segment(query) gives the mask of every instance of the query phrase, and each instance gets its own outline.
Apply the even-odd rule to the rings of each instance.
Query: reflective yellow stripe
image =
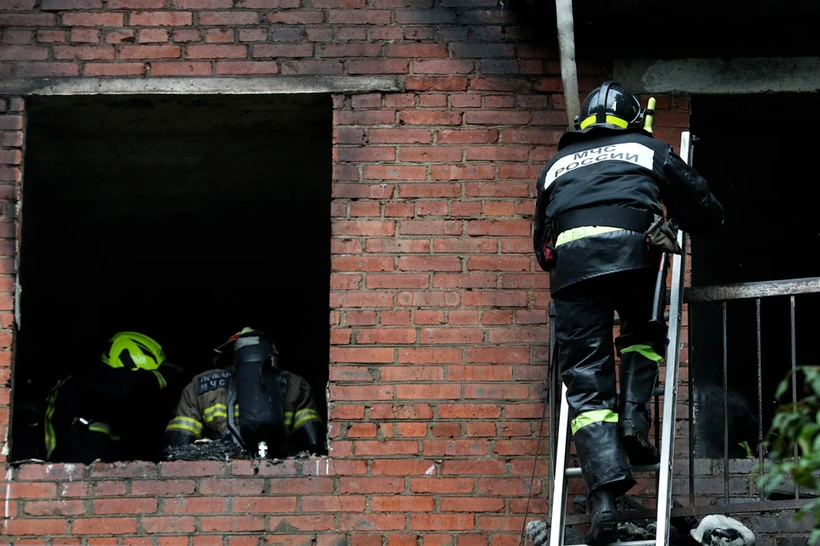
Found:
[[[605,119],[607,123],[623,128],[628,128],[628,122],[622,119],[615,116],[607,115]],[[583,129],[592,124],[596,122],[597,117],[595,114],[584,119],[580,124],[580,128]]]
[[[319,414],[316,410],[310,409],[305,409],[297,411],[295,418],[296,420],[293,426],[293,430],[297,429],[306,423],[313,420],[320,420]]]
[[[582,227],[573,228],[560,233],[557,237],[555,247],[584,237],[621,230],[622,228],[603,226],[580,226]]]
[[[664,358],[656,352],[650,345],[642,344],[637,344],[625,348],[621,350],[622,354],[626,353],[635,352],[639,353],[642,356],[657,363],[658,363]]]
[[[159,383],[160,389],[165,389],[163,388],[167,387],[167,382],[162,374],[156,370],[151,370],[157,378]]]
[[[102,433],[107,435],[111,434],[110,428],[108,424],[97,422],[93,422],[88,425],[89,431]]]
[[[192,433],[197,438],[201,438],[203,426],[200,422],[194,419],[186,417],[178,416],[171,420],[165,429],[166,431],[179,430]]]
[[[293,424],[293,420],[294,416],[293,412],[285,412],[284,415],[284,423],[286,426],[290,426]]]
[[[204,410],[203,415],[205,422],[208,423],[212,422],[214,419],[219,417],[226,418],[228,417],[227,406],[223,404],[214,404],[213,406],[209,407]]]
[[[47,458],[49,458],[56,447],[56,435],[53,426],[52,419],[54,414],[56,401],[59,390],[72,376],[68,376],[56,385],[48,399],[47,408],[45,414],[45,424],[44,428],[46,449],[47,451]]]
[[[582,428],[590,424],[598,422],[603,422],[618,423],[618,414],[612,410],[606,409],[594,410],[580,414],[576,418],[572,420],[571,425],[573,435]]]

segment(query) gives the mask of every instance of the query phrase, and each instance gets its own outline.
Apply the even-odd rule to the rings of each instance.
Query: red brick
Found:
[[[0,482],[0,498],[18,499],[37,498],[51,498],[56,497],[57,488],[55,483],[19,482]]]
[[[437,325],[446,323],[445,315],[443,310],[416,310],[413,315],[413,324],[418,325]]]
[[[386,45],[385,54],[388,57],[413,58],[446,58],[448,53],[445,45],[434,43],[394,43]]]
[[[495,239],[481,238],[474,239],[456,238],[443,238],[439,239],[433,239],[433,252],[439,254],[451,253],[460,255],[477,254],[483,254],[487,253],[494,254],[498,251],[498,243]],[[481,278],[481,274],[468,274],[463,277]],[[495,286],[495,275],[493,275],[493,281],[491,286]],[[439,274],[438,277],[445,278],[446,274]]]
[[[159,29],[149,28],[147,29],[143,29],[139,31],[138,40],[139,43],[163,43],[168,42],[169,36],[169,32],[164,29]]]
[[[115,515],[126,514],[135,514],[156,513],[157,509],[157,499],[147,499],[102,499],[93,501],[93,510],[95,514],[111,514]]]
[[[491,179],[495,177],[494,165],[486,164],[461,164],[457,165],[433,165],[430,167],[431,179],[436,180],[466,180]]]
[[[299,531],[318,531],[325,532],[330,529],[335,529],[333,515],[288,515],[284,516],[271,516],[269,521],[270,529],[274,535],[284,532],[291,532],[295,529]]]
[[[215,514],[227,512],[227,499],[219,497],[177,497],[164,499],[162,513],[177,515],[182,514]]]
[[[394,387],[390,385],[360,386],[335,386],[331,385],[329,389],[330,391],[330,400],[337,401],[391,400],[394,396]],[[330,352],[333,353],[333,347]]]
[[[67,520],[63,519],[45,519],[39,518],[37,519],[9,519],[4,522],[3,530],[4,534],[13,536],[30,535],[44,536],[51,535],[61,535],[66,533],[67,525]]]
[[[27,45],[4,45],[0,50],[0,60],[16,60],[29,61],[44,60],[48,58],[48,49],[44,47]]]
[[[442,381],[445,379],[444,374],[444,369],[441,367],[428,366],[412,367],[401,366],[403,367],[385,367],[381,369],[381,381],[388,382],[417,382]],[[400,391],[405,387],[397,387],[397,395],[401,397]]]
[[[120,49],[120,59],[177,59],[181,57],[181,48],[176,45],[123,45]]]
[[[83,70],[83,74],[87,76],[137,76],[144,75],[145,71],[145,63],[86,63]]]
[[[398,261],[398,270],[403,271],[461,271],[462,267],[461,258],[454,256],[431,256],[427,257],[415,256],[401,256]]]
[[[196,519],[194,517],[176,516],[170,516],[166,517],[141,517],[141,525],[144,532],[150,534],[168,534],[172,533],[183,534],[192,534],[195,530]]]
[[[438,77],[416,76],[405,77],[405,88],[409,91],[467,91],[468,79],[465,77]],[[414,62],[414,72],[416,64]]]
[[[30,30],[15,30],[9,29],[4,31],[2,38],[2,42],[6,44],[23,45],[27,45],[32,43],[34,35],[34,31]]]
[[[430,249],[430,243],[428,240],[414,239],[400,239],[393,238],[389,239],[367,239],[365,251],[368,253],[403,254],[424,253],[428,253]]]
[[[373,404],[369,412],[369,416],[374,419],[420,419],[427,420],[432,418],[432,408],[427,404]]]
[[[425,198],[460,197],[462,189],[461,184],[455,183],[446,183],[441,182],[432,184],[426,183],[399,184],[399,198]]]
[[[386,363],[394,361],[394,349],[390,348],[339,348],[331,347],[330,352],[331,362],[338,362],[365,363]]]
[[[133,495],[185,495],[192,494],[195,489],[195,482],[192,480],[136,480],[131,485],[131,490]]]
[[[72,525],[72,534],[79,535],[108,535],[135,534],[137,531],[137,520],[133,518],[111,517],[106,518],[80,518],[75,520]],[[55,534],[63,534],[61,533],[52,533]]]
[[[113,60],[115,56],[114,46],[54,46],[53,50],[55,59],[66,60]]]
[[[394,221],[368,220],[335,220],[332,225],[332,234],[336,236],[381,236],[390,237],[396,234]]]
[[[401,220],[399,223],[399,231],[401,235],[459,235],[463,232],[461,222],[457,221],[437,220]]]
[[[386,345],[401,344],[411,344],[416,342],[416,331],[412,329],[388,328],[390,329],[368,329],[360,330],[356,336],[356,344],[382,344]]]
[[[193,21],[193,16],[191,12],[179,11],[138,11],[129,15],[129,26],[167,26],[178,27],[191,25]]]
[[[121,13],[91,13],[79,12],[77,13],[66,13],[61,16],[63,25],[67,27],[80,26],[105,27],[116,27],[123,26],[124,22],[124,15]],[[2,20],[0,20],[0,25],[2,24]],[[51,25],[43,25],[46,26],[53,26]]]
[[[163,8],[165,4],[165,0],[107,0],[106,5],[107,9],[117,9],[115,10],[126,9],[142,10],[149,9],[159,9]],[[178,9],[179,9],[179,6],[174,6]]]
[[[335,43],[319,47],[318,56],[330,58],[332,57],[353,58],[376,57],[380,54],[382,48],[382,44],[374,43]]]
[[[333,513],[342,512],[366,512],[366,496],[343,495],[343,497],[337,496],[318,496],[304,497],[300,500],[302,512],[329,512]]]
[[[247,513],[273,513],[292,512],[296,511],[296,497],[270,496],[264,497],[232,497],[232,511],[238,514]]]
[[[365,110],[347,111],[337,110],[334,115],[336,125],[382,125],[395,123],[395,112],[388,110]]]
[[[237,516],[225,516],[201,517],[199,525],[202,532],[218,532],[222,533],[229,532],[257,532],[266,530],[265,518],[261,516],[248,516],[246,515],[241,517]]]
[[[461,160],[462,156],[462,151],[460,147],[425,146],[426,147],[403,147],[399,149],[399,157],[402,162],[416,162],[423,163],[446,162],[453,162]],[[384,160],[391,160],[394,158],[388,158]]]
[[[427,144],[432,142],[432,135],[431,131],[427,129],[383,128],[374,128],[369,131],[369,137],[368,142],[371,144],[390,144],[388,143],[403,144],[413,143],[420,144]]]
[[[41,0],[40,5],[40,9],[49,11],[66,10],[91,10],[100,9],[104,6],[102,0]]]
[[[217,45],[209,44],[207,45],[190,45],[186,46],[186,56],[190,59],[243,59],[248,57],[248,46],[235,44],[227,45]]]
[[[331,259],[331,270],[336,271],[390,271],[394,270],[394,259],[388,256],[382,257],[348,256],[336,256]]]
[[[438,126],[447,125],[462,125],[462,116],[461,112],[449,111],[419,110],[405,110],[398,113],[400,121],[409,125],[434,125]]]
[[[464,385],[464,399],[490,399],[521,400],[529,398],[530,387],[526,384],[488,384],[484,385]]]
[[[77,500],[49,500],[47,501],[28,501],[23,504],[23,513],[36,516],[74,516],[84,514],[86,511],[83,501]]]

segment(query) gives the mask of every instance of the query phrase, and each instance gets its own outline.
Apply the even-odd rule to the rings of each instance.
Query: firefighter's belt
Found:
[[[559,236],[563,232],[579,227],[590,226],[601,226],[624,229],[640,233],[644,233],[654,220],[654,214],[650,211],[643,211],[626,207],[600,206],[573,210],[565,212],[558,216],[556,220],[556,231]]]

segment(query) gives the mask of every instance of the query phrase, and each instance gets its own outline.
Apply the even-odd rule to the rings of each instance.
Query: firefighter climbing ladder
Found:
[[[659,465],[633,466],[635,472],[656,471],[658,477],[656,539],[616,542],[617,546],[668,546],[672,497],[671,487],[674,452],[677,392],[678,388],[678,370],[680,359],[680,343],[686,249],[686,234],[680,230],[676,238],[684,253],[673,255],[671,262],[671,288],[669,302],[668,346],[664,361],[666,366],[663,390],[663,411],[660,423],[662,429]],[[569,408],[566,398],[566,386],[562,384],[560,399],[557,442],[553,462],[553,488],[551,498],[551,517],[549,546],[564,546],[565,526],[567,503],[567,478],[581,476],[581,468],[568,468],[569,448]],[[691,164],[692,143],[689,131],[682,133],[680,150],[682,159]]]

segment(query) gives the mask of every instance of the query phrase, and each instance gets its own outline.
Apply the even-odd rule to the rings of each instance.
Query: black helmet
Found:
[[[644,117],[644,113],[641,109],[639,101],[625,89],[617,83],[606,81],[588,95],[581,106],[580,115],[575,117],[574,124],[576,129],[584,129],[596,126],[621,129],[640,127]]]

